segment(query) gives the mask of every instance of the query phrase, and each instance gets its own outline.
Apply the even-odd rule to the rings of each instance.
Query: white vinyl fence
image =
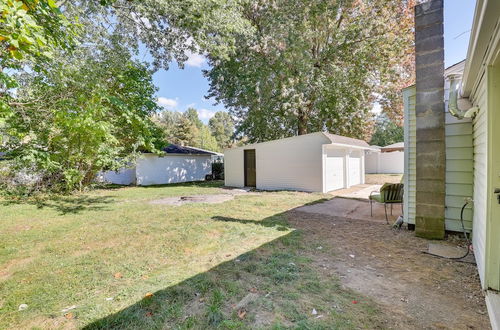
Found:
[[[392,152],[368,152],[365,157],[365,170],[367,174],[383,174],[404,173],[404,151],[394,151]]]

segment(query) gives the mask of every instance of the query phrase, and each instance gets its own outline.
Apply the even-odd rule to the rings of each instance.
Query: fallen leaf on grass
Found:
[[[257,289],[254,287],[253,287],[248,290],[252,293],[257,293]]]
[[[119,279],[123,277],[123,275],[119,272],[118,272],[114,274],[114,278],[117,279]]]
[[[144,315],[147,317],[152,317],[153,315],[153,313],[152,312],[148,312]]]
[[[355,300],[352,301],[353,304],[357,304],[359,302]]]
[[[72,314],[71,312],[66,314],[63,316],[67,319],[73,319],[74,317],[73,312]]]
[[[238,311],[238,317],[240,320],[244,319],[246,315],[246,311],[242,309]]]
[[[153,297],[153,293],[149,292],[145,294],[145,298],[149,298]]]

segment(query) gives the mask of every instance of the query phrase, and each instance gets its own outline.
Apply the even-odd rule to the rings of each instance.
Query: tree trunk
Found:
[[[303,135],[308,133],[307,130],[307,115],[302,111],[300,111],[298,115],[298,135]]]

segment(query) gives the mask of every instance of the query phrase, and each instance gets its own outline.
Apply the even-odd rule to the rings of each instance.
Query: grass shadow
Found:
[[[118,190],[122,188],[136,187],[145,188],[154,188],[177,187],[183,187],[190,188],[194,187],[203,188],[224,188],[224,180],[214,180],[212,181],[193,181],[176,183],[162,184],[149,185],[141,186],[130,185],[108,184],[102,184],[96,185],[94,189],[99,190]]]
[[[58,211],[61,215],[72,214],[77,214],[86,211],[108,210],[106,205],[114,202],[114,199],[109,196],[100,196],[96,197],[90,196],[49,196],[51,197],[39,198],[31,198],[15,200],[12,199],[1,201],[0,205],[5,206],[21,204],[35,205],[38,209],[49,208]]]
[[[316,248],[302,242],[302,231],[292,230],[284,235],[217,265],[209,270],[195,275],[176,284],[146,295],[143,299],[115,313],[106,316],[83,326],[85,330],[104,329],[202,329],[301,328],[307,329],[354,328],[369,328],[378,322],[377,309],[373,303],[353,305],[352,300],[361,300],[360,295],[341,286],[339,279],[331,276],[322,276],[317,270],[311,257],[320,254]],[[257,221],[218,216],[211,217],[216,221],[232,222],[244,224],[256,224],[268,227],[274,226],[292,229],[286,221],[289,210]],[[322,313],[322,317],[310,316],[313,308]]]
[[[220,264],[206,272],[200,273],[179,283],[148,295],[133,305],[84,326],[85,330],[106,329],[238,329],[269,328],[282,329],[286,323],[287,328],[315,329],[364,328],[377,323],[376,309],[371,305],[353,305],[352,300],[361,300],[360,295],[342,287],[337,280],[330,278],[320,278],[315,270],[310,265],[311,261],[289,246],[297,243],[300,234],[292,232],[284,236],[247,253],[238,256],[234,259]],[[319,319],[311,315],[312,306],[326,317]]]
[[[216,221],[229,222],[258,225],[266,227],[277,227],[278,230],[283,231],[290,229],[288,223],[280,216],[275,216],[269,217],[261,221],[254,220],[240,219],[230,217],[220,216],[213,216],[212,219]]]

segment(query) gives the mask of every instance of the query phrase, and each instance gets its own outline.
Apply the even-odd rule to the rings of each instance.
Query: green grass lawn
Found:
[[[377,310],[371,303],[351,304],[357,297],[354,293],[341,289],[337,278],[320,276],[312,266],[316,248],[303,244],[301,234],[287,224],[285,210],[323,199],[325,195],[291,192],[271,192],[254,195],[242,195],[221,204],[188,204],[181,206],[151,204],[147,201],[167,197],[198,194],[225,193],[218,182],[150,187],[132,187],[95,190],[90,193],[35,202],[0,201],[0,328],[233,328],[271,327],[278,328],[348,328],[371,327]],[[238,303],[246,296],[251,301],[239,308]],[[19,304],[28,304],[27,309],[18,312]],[[77,306],[68,312],[62,311],[69,306]],[[313,308],[323,317],[312,315]]]

